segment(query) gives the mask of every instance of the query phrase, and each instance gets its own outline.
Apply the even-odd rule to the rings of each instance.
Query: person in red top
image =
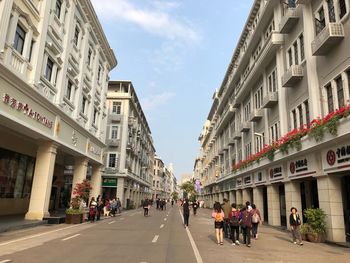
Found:
[[[239,228],[240,222],[242,218],[241,212],[236,208],[236,204],[234,202],[231,206],[232,208],[230,213],[229,214],[228,219],[231,231],[230,230],[231,235],[232,245],[240,245],[239,238]]]

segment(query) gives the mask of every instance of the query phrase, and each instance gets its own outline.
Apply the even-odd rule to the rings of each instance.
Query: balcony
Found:
[[[292,87],[296,84],[302,79],[304,75],[302,66],[298,65],[292,65],[285,73],[282,78],[282,86],[285,87]]]
[[[263,99],[263,103],[262,108],[273,108],[276,104],[277,106],[278,100],[278,92],[270,92],[264,96]]]
[[[120,140],[118,139],[110,139],[107,141],[107,145],[113,147],[119,147],[120,145]]]
[[[330,52],[333,47],[343,40],[345,36],[344,31],[343,25],[340,23],[328,23],[322,30],[315,38],[311,45],[312,45],[312,54],[315,56],[322,56],[326,55]]]
[[[246,122],[241,123],[239,127],[239,131],[242,132],[247,132],[249,131],[251,127],[250,122],[246,121]]]
[[[263,113],[262,109],[253,109],[251,113],[250,114],[250,121],[252,122],[256,122],[262,119],[263,115]]]
[[[105,174],[115,174],[117,171],[117,167],[106,167],[105,170]]]
[[[241,139],[241,132],[239,131],[235,131],[232,136],[232,139],[236,140]]]
[[[297,8],[287,8],[286,7],[284,16],[283,16],[279,25],[280,31],[280,33],[284,34],[288,34],[293,28],[297,23],[299,19],[299,16],[297,12]]]
[[[120,122],[121,120],[121,115],[119,114],[110,114],[109,118],[111,122]]]

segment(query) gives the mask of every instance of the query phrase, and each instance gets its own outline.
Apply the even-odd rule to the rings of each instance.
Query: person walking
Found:
[[[242,227],[243,239],[243,243],[246,244],[247,247],[251,247],[251,237],[252,219],[252,214],[247,207],[244,207],[242,213]]]
[[[148,216],[149,208],[150,203],[149,203],[148,199],[145,199],[144,204],[143,202],[144,215],[145,217]]]
[[[192,206],[193,208],[194,217],[197,213],[198,205],[198,203],[195,199]]]
[[[188,227],[189,223],[190,210],[189,201],[188,199],[185,199],[182,206],[183,206],[183,210],[184,222],[184,226],[185,228]]]
[[[156,209],[159,210],[160,208],[160,200],[158,197],[156,200]]]
[[[223,235],[224,217],[224,212],[220,203],[218,202],[217,201],[214,205],[214,210],[212,213],[212,218],[214,218],[214,225],[217,242],[218,245],[223,245]]]
[[[228,200],[225,198],[224,197],[223,202],[222,209],[224,213],[223,232],[224,230],[225,238],[229,238],[230,235],[229,230],[229,222],[228,217],[229,219],[229,214],[231,211],[231,207]]]
[[[89,218],[92,224],[95,220],[95,219],[97,208],[97,202],[96,202],[94,197],[92,197],[92,198],[89,205]]]
[[[295,244],[303,245],[302,238],[300,232],[300,228],[301,222],[299,214],[297,213],[297,209],[294,207],[291,208],[290,221],[291,230],[292,234],[293,242]],[[298,239],[298,243],[297,242]]]
[[[237,208],[235,203],[234,203],[230,206],[232,207],[231,211],[229,215],[230,230],[231,235],[232,245],[240,245],[239,238],[239,229],[240,221],[242,220],[242,216],[240,211]]]
[[[171,201],[171,205],[173,208],[174,203],[174,199],[172,199]]]
[[[253,238],[258,239],[258,227],[262,222],[261,214],[260,213],[259,209],[257,209],[255,204],[252,204],[252,212],[251,210],[252,216],[252,232]]]
[[[104,203],[100,198],[97,202],[96,213],[96,220],[99,221],[101,217],[101,214],[103,214],[104,204]]]
[[[118,214],[121,214],[121,206],[122,206],[121,202],[119,198],[117,198],[116,203],[116,212],[117,210]]]

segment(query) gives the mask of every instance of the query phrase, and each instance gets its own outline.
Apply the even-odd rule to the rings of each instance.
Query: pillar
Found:
[[[280,204],[279,191],[278,185],[268,185],[267,188],[268,210],[269,220],[269,224],[273,226],[280,226],[281,224]]]
[[[102,180],[101,169],[101,165],[93,165],[92,168],[92,172],[91,183],[92,189],[90,193],[90,198],[93,197],[97,198],[98,195],[101,195]]]
[[[41,220],[45,217],[51,216],[48,212],[51,192],[52,184],[55,162],[57,151],[57,145],[52,142],[45,142],[40,144],[37,152],[35,168],[31,193],[29,207],[28,211],[25,216],[25,219],[32,220]]]
[[[240,189],[236,191],[236,203],[237,205],[241,205],[243,204],[242,195],[242,190]]]
[[[88,159],[85,157],[77,157],[75,158],[74,169],[72,186],[72,190],[71,197],[74,197],[73,192],[75,187],[77,183],[81,183],[86,178],[88,163]]]
[[[326,213],[326,226],[327,240],[334,242],[346,242],[343,209],[342,191],[341,182],[341,178],[336,176],[330,176],[326,176],[318,177],[317,180],[319,203],[320,208]]]
[[[120,198],[119,199],[122,204],[123,207],[125,202],[124,197],[124,178],[119,178],[121,177],[117,178],[117,189],[116,198]]]
[[[253,195],[254,203],[259,211],[260,211],[261,217],[263,221],[264,218],[264,211],[263,206],[264,208],[263,197],[263,189],[260,187],[254,187],[253,190]]]
[[[242,201],[244,206],[247,201],[252,202],[252,198],[251,196],[250,189],[248,188],[246,188],[242,190]]]
[[[10,17],[13,4],[13,0],[2,1],[4,2],[1,5],[0,3],[0,7],[2,7],[0,11],[0,32],[7,32],[7,31],[9,27]],[[0,38],[0,52],[2,52],[4,49],[6,38],[5,36],[4,36]]]
[[[296,207],[299,213],[301,214],[302,212],[301,196],[300,187],[300,183],[295,181],[285,182],[285,187],[286,205],[287,225],[288,227],[289,225],[289,216],[291,207]],[[303,220],[303,219],[301,215],[300,219]]]
[[[236,203],[236,196],[234,191],[230,191],[229,194],[229,199],[231,204],[234,203]]]

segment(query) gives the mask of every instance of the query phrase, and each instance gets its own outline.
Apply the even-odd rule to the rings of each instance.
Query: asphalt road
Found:
[[[218,246],[215,241],[213,221],[210,217],[211,210],[200,209],[197,216],[190,215],[190,229],[185,229],[182,224],[182,218],[178,207],[169,208],[165,211],[157,211],[151,208],[150,217],[144,217],[140,209],[124,212],[121,216],[105,219],[97,223],[86,223],[78,225],[60,225],[42,226],[31,229],[0,234],[0,263],[14,262],[27,263],[47,263],[51,262],[68,263],[95,263],[99,262],[128,263],[207,263],[218,262],[222,263],[231,262],[327,262],[350,262],[350,249],[327,244],[317,244],[305,242],[303,247],[293,245],[287,232],[268,227],[261,227],[259,240],[253,240],[251,249],[244,246],[232,246],[230,240],[225,240],[223,246]]]

